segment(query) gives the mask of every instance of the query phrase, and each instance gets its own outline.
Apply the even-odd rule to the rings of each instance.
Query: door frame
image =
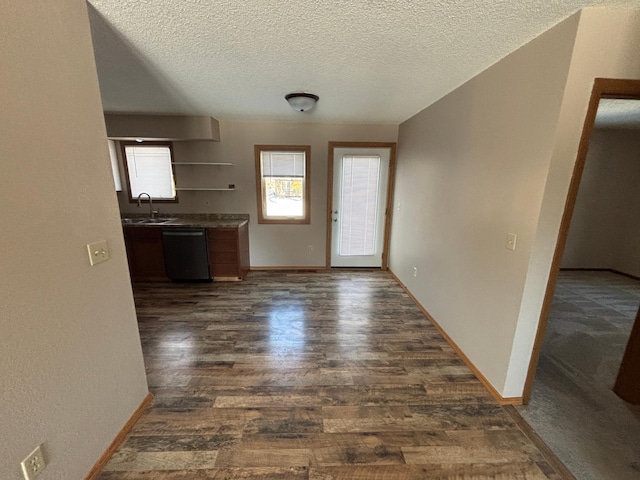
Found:
[[[562,259],[566,245],[568,233],[571,222],[584,169],[600,98],[640,99],[640,80],[613,79],[607,78],[595,78],[590,100],[584,123],[582,134],[566,200],[549,275],[526,379],[523,392],[523,403],[528,404],[531,397],[534,381],[552,302]]]
[[[389,166],[387,190],[387,202],[385,212],[385,222],[381,270],[388,270],[388,255],[390,236],[391,221],[393,208],[393,188],[395,181],[396,151],[397,143],[393,142],[336,142],[330,141],[328,144],[328,174],[327,197],[327,206],[326,268],[331,269],[332,224],[333,196],[334,166],[334,148],[389,148]]]

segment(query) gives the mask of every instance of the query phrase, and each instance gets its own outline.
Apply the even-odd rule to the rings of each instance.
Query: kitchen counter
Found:
[[[169,214],[157,215],[155,222],[144,222],[150,218],[145,214],[125,214],[122,219],[123,232],[132,281],[169,281],[166,270],[163,230],[175,227],[198,227],[207,229],[207,242],[209,269],[211,275],[216,281],[231,280],[235,281],[244,279],[250,268],[248,226],[249,214]],[[139,227],[156,227],[154,228],[137,228]]]
[[[157,220],[167,219],[164,221],[159,221],[151,223],[136,223],[136,221],[149,218],[149,216],[144,214],[127,214],[122,216],[122,222],[123,226],[140,227],[158,226],[165,227],[177,226],[192,227],[215,228],[238,228],[249,223],[249,214],[166,214],[156,215]]]

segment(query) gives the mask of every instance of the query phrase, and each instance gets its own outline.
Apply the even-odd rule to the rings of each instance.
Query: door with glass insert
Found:
[[[390,148],[334,148],[333,180],[333,192],[331,218],[332,226],[331,267],[381,267],[384,244],[385,213],[386,209],[390,152]]]

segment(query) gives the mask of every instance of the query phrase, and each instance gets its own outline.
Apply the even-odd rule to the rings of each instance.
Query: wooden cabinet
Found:
[[[242,280],[247,274],[249,270],[249,252],[248,225],[246,224],[238,228],[208,228],[209,255],[210,271],[215,280]]]
[[[165,271],[162,232],[162,228],[153,226],[137,227],[125,226],[123,229],[126,249],[131,279],[134,281],[168,281]]]
[[[228,280],[243,280],[249,271],[249,251],[248,224],[235,228],[207,228],[210,273],[215,280],[221,281]],[[165,272],[162,227],[154,226],[123,226],[124,236],[131,279],[135,281],[170,281]]]

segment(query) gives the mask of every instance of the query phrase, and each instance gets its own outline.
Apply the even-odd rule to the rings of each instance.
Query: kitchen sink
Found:
[[[175,218],[147,218],[138,223],[149,224],[162,224],[170,222],[175,220]]]

